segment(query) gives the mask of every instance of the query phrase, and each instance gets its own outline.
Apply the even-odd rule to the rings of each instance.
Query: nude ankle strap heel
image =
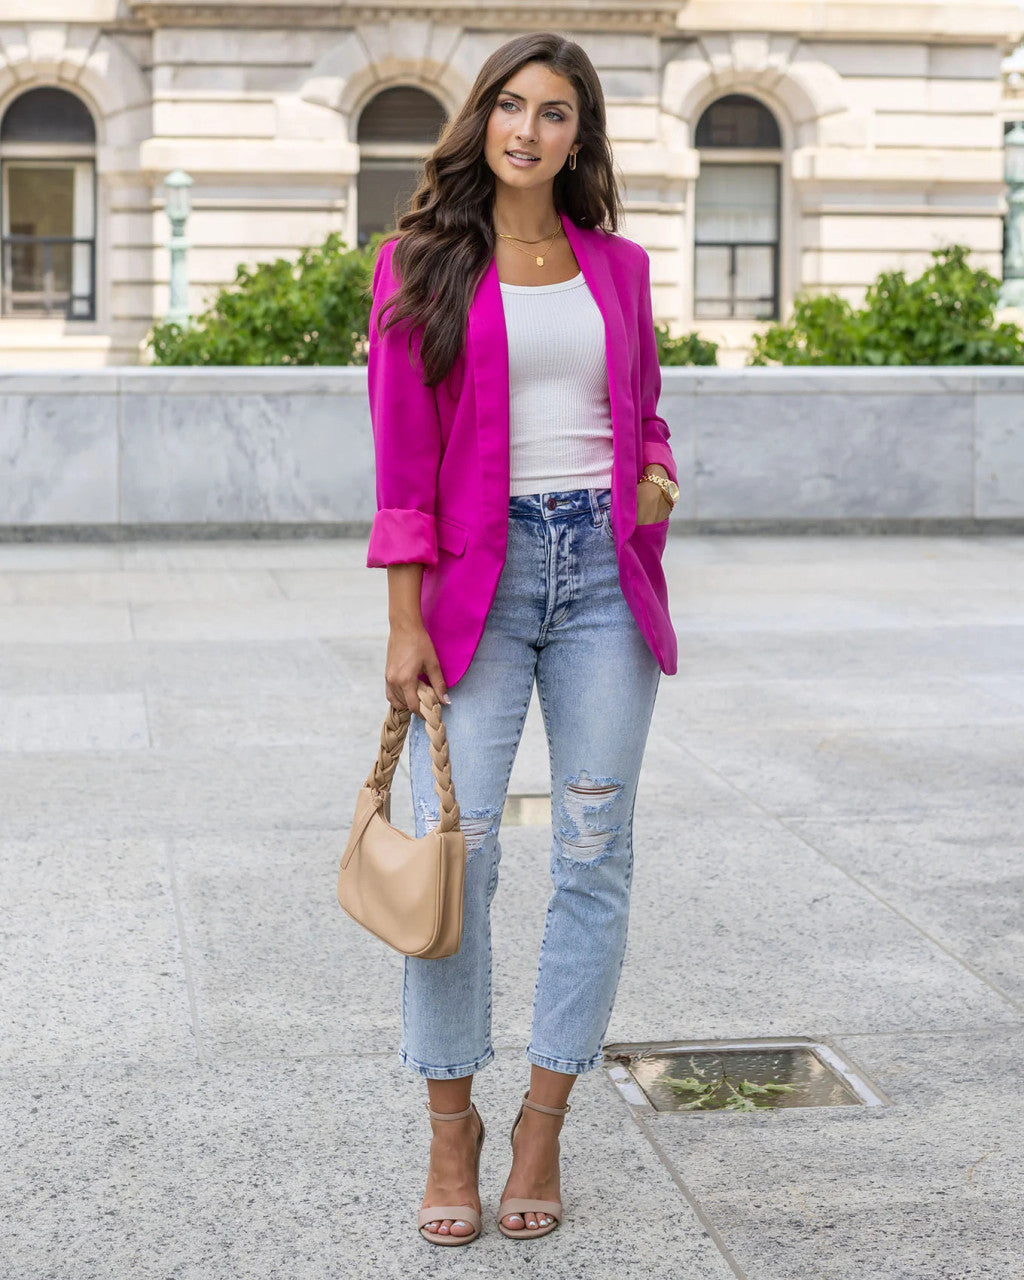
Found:
[[[563,1207],[561,1201],[546,1201],[523,1198],[511,1198],[500,1203],[497,1213],[497,1225],[502,1234],[510,1239],[524,1239],[535,1238],[548,1234],[560,1224],[563,1216]],[[571,1109],[571,1104],[567,1103],[562,1107],[551,1107],[530,1101],[528,1089],[524,1094],[522,1103],[513,1123],[509,1142],[514,1144],[514,1135],[525,1107],[553,1116],[565,1116]],[[554,1220],[544,1226],[528,1229],[525,1225],[520,1229],[507,1228],[502,1221],[504,1217],[514,1214],[522,1215],[528,1212],[545,1214]]]
[[[431,1205],[419,1210],[417,1223],[420,1234],[431,1243],[448,1246],[456,1246],[470,1243],[480,1235],[482,1224],[481,1214],[470,1205],[440,1206]],[[463,1119],[475,1111],[480,1122],[480,1130],[476,1150],[476,1180],[479,1181],[480,1156],[485,1131],[483,1122],[473,1102],[463,1111],[452,1113],[439,1112],[432,1109],[427,1101],[426,1109],[432,1119],[451,1121]],[[429,1231],[426,1227],[427,1223],[445,1219],[459,1220],[467,1223],[474,1229],[471,1234],[455,1236]]]
[[[471,1103],[467,1108],[462,1111],[453,1113],[439,1112],[432,1109],[428,1100],[425,1106],[428,1113],[434,1119],[455,1121],[469,1116],[475,1109],[475,1104]]]
[[[534,1102],[528,1098],[528,1089],[523,1098],[523,1106],[550,1115],[563,1116],[571,1110],[571,1104],[567,1103],[562,1107],[551,1107]]]

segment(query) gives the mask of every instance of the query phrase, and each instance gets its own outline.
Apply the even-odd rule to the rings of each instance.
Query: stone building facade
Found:
[[[192,176],[189,250],[190,306],[197,311],[240,264],[294,253],[337,229],[352,246],[390,223],[440,125],[462,102],[485,55],[517,31],[556,29],[585,45],[601,76],[627,213],[622,231],[651,252],[655,316],[677,333],[695,328],[723,344],[723,363],[738,363],[755,327],[787,310],[799,289],[837,290],[856,301],[881,267],[921,268],[933,247],[956,240],[972,247],[976,261],[1000,273],[1004,206],[1004,122],[1024,116],[1024,91],[1004,65],[1022,39],[1022,11],[1012,0],[685,0],[567,6],[405,3],[344,3],[322,0],[0,0],[0,367],[96,366],[144,361],[144,334],[169,306],[165,176],[179,167]]]

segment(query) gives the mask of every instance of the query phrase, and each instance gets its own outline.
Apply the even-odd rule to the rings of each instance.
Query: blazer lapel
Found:
[[[475,389],[479,452],[484,492],[481,506],[485,524],[504,555],[507,527],[510,480],[509,437],[510,414],[508,341],[496,262],[493,256],[477,286],[468,314],[467,339]],[[560,214],[562,227],[604,321],[610,407],[613,428],[612,523],[618,546],[631,535],[635,522],[636,465],[635,416],[629,399],[630,385],[627,342],[631,340],[627,331],[606,244],[598,231],[577,227],[565,213]]]
[[[510,423],[508,342],[496,263],[493,256],[478,284],[468,312],[467,331],[468,354],[473,374],[482,491],[480,508],[489,543],[500,549],[500,559],[504,559],[507,540],[510,476],[509,427]]]

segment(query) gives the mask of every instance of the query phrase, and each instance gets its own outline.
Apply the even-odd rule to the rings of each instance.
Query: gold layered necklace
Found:
[[[551,245],[563,229],[560,221],[555,231],[548,239],[543,255],[521,248],[519,244],[540,244],[540,240],[536,241],[522,240],[517,244],[517,238],[501,233],[495,233],[501,238],[507,241],[520,251],[525,253],[529,256],[534,257],[536,265],[541,267],[545,266],[545,255],[549,252]]]

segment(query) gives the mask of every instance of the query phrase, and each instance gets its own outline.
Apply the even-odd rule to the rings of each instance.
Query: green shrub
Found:
[[[667,325],[655,325],[660,366],[676,365],[712,366],[717,364],[717,356],[718,344],[700,337],[697,333],[693,332],[674,338],[669,337]]]
[[[173,322],[155,325],[147,339],[157,365],[365,365],[373,266],[378,236],[363,249],[349,250],[337,232],[331,232],[322,246],[302,249],[296,262],[282,258],[250,268],[239,265],[234,282],[220,290],[209,307],[185,327]]]
[[[798,297],[790,323],[773,325],[755,337],[750,365],[1011,365],[1024,364],[1024,333],[1014,324],[994,322],[1000,283],[989,271],[969,267],[965,246],[953,245],[932,252],[933,262],[918,279],[908,281],[903,271],[882,272],[868,291],[862,308],[856,309],[836,294]]]
[[[303,248],[295,261],[283,258],[251,267],[239,265],[233,282],[219,290],[206,310],[183,325],[171,321],[154,325],[146,339],[156,365],[365,365],[373,267],[381,234],[375,235],[363,250],[348,250],[339,233],[331,232],[322,246]],[[718,346],[694,333],[670,339],[665,325],[655,327],[661,365],[716,365]]]

